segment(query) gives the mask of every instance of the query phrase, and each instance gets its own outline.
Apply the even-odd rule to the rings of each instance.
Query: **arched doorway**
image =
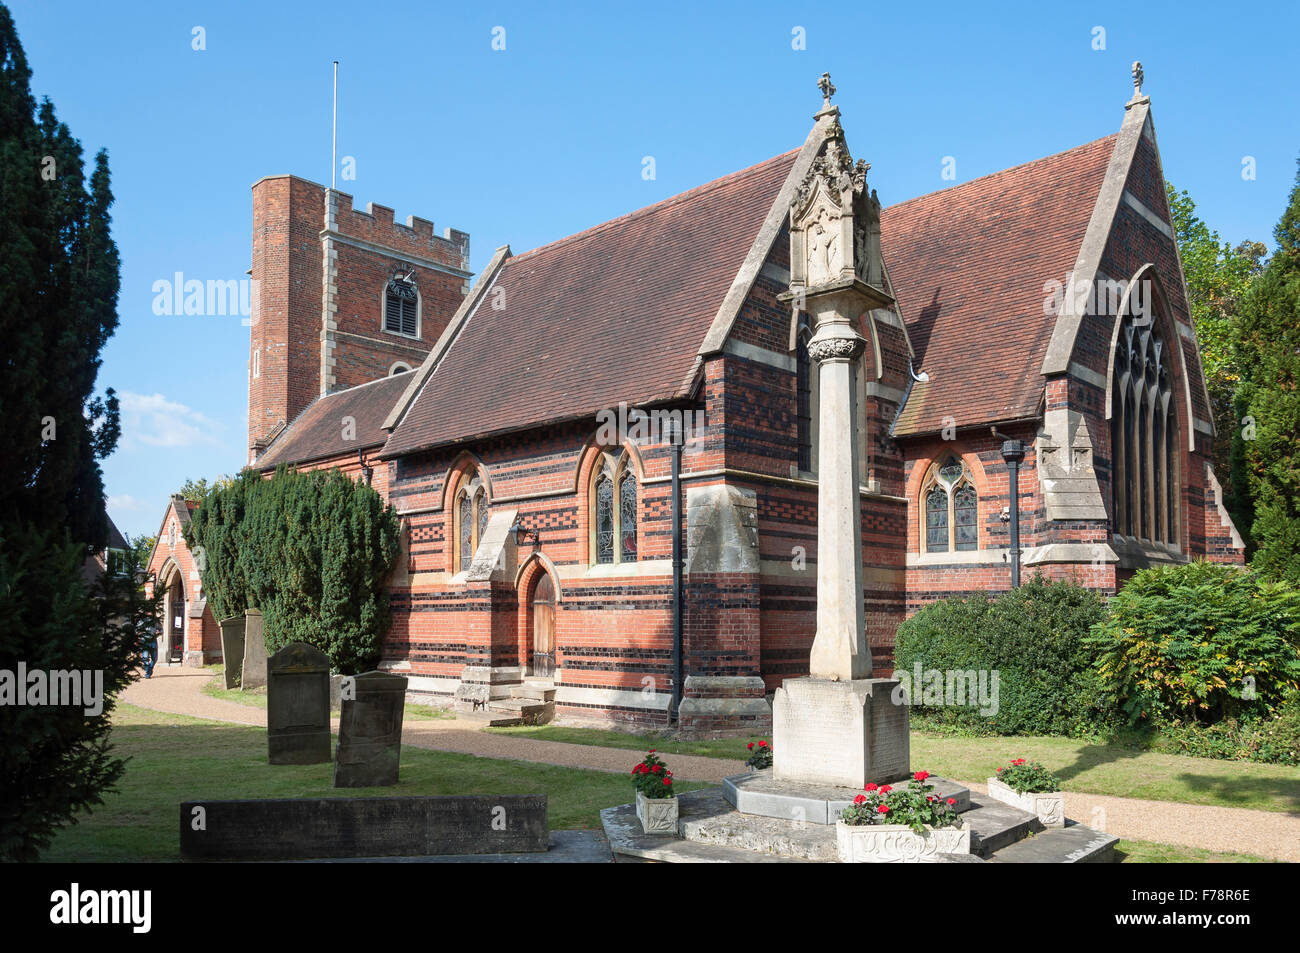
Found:
[[[532,649],[529,667],[530,674],[539,677],[549,678],[554,676],[556,659],[555,618],[555,588],[549,573],[541,572],[537,577],[531,598],[532,636]]]
[[[173,564],[164,571],[161,638],[159,648],[159,661],[177,664],[183,660],[185,637],[186,602],[181,573],[178,568]]]

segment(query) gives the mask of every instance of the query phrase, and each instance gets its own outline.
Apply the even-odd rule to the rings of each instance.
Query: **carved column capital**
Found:
[[[809,342],[807,350],[810,357],[820,364],[832,360],[851,360],[857,358],[863,351],[865,347],[865,341],[860,337],[830,337],[819,340],[815,339]]]

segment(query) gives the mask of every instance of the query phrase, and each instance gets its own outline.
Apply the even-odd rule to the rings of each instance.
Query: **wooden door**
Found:
[[[554,587],[549,574],[543,573],[535,586],[532,600],[533,632],[532,674],[541,677],[552,677],[555,671],[555,598]]]

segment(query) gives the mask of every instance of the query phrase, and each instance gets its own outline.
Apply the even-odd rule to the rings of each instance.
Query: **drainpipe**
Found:
[[[681,541],[681,484],[680,477],[682,446],[682,433],[674,426],[669,434],[672,444],[671,463],[672,551],[673,583],[673,688],[669,715],[671,723],[676,723],[683,690],[682,618],[683,614],[683,557]]]
[[[1011,583],[1013,588],[1020,587],[1020,563],[1019,504],[1018,473],[1019,467],[1025,456],[1024,443],[1018,439],[1005,439],[1001,448],[1002,457],[1007,464],[1009,473],[1011,572]]]

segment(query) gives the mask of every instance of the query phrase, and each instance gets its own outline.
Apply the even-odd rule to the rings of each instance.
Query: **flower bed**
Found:
[[[933,794],[933,785],[927,784],[929,772],[917,771],[904,789],[869,783],[851,806],[843,810],[836,824],[837,851],[841,862],[911,862],[931,858],[938,854],[970,852],[970,830],[959,818],[953,797],[943,800]]]
[[[997,769],[997,776],[988,779],[988,790],[990,796],[1002,802],[1036,815],[1043,827],[1063,828],[1065,819],[1063,795],[1059,791],[1059,780],[1038,762],[1027,762],[1024,758],[1012,760],[1008,765]]]

